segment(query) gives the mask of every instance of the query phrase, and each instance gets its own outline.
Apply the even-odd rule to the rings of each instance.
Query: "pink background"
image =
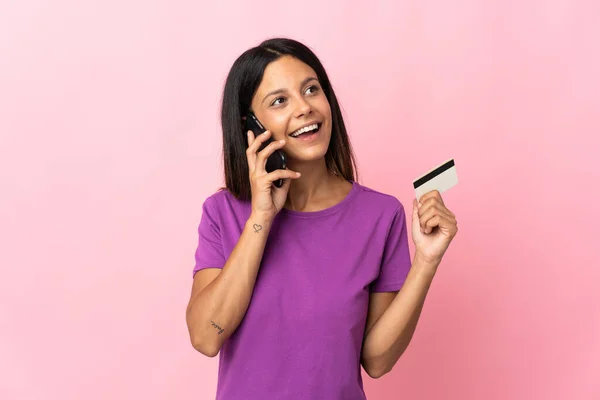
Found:
[[[0,399],[213,399],[219,359],[208,359],[193,350],[188,340],[185,317],[202,201],[221,184],[219,102],[224,77],[236,56],[269,36],[289,35],[310,45],[323,60],[340,98],[359,161],[361,183],[394,195],[410,207],[413,195],[411,180],[447,158],[455,157],[460,183],[444,195],[447,205],[458,215],[460,230],[435,279],[412,344],[391,373],[379,380],[364,379],[369,399],[600,399],[600,299],[598,249],[598,173],[600,81],[600,7],[597,1],[397,1],[211,2],[33,0],[5,2],[0,6],[0,172],[2,187],[0,210],[2,240],[0,290]]]

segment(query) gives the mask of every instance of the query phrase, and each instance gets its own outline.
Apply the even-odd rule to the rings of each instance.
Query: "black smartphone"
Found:
[[[277,149],[267,158],[266,167],[266,172],[270,173],[278,169],[286,169],[287,160],[285,154],[281,149]],[[254,133],[255,137],[266,131],[264,127],[252,112],[248,112],[246,119],[245,129],[244,133],[250,130]],[[259,152],[263,150],[269,143],[273,142],[272,136],[259,147]],[[279,179],[273,182],[276,187],[280,188],[283,184],[283,179]]]

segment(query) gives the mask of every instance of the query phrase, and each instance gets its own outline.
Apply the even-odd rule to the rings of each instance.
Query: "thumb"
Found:
[[[413,211],[412,215],[413,221],[419,219],[418,215],[418,211],[420,207],[420,206],[416,198],[414,198],[413,201]]]
[[[287,193],[289,190],[291,184],[291,180],[293,179],[286,178],[288,179],[284,179],[281,188],[279,188],[280,190],[287,194]]]
[[[279,189],[272,183],[272,198],[275,205],[278,211],[284,206],[286,201],[291,182],[291,179],[284,179],[282,185]]]

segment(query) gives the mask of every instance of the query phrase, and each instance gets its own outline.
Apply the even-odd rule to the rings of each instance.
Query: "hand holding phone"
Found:
[[[276,149],[267,159],[265,170],[268,174],[278,169],[282,169],[285,170],[287,161],[285,153],[280,149]],[[254,133],[255,137],[267,131],[254,114],[250,110],[246,118],[245,132],[250,130]],[[261,145],[258,152],[262,151],[269,144],[274,141],[271,137]],[[283,185],[283,179],[279,179],[273,182],[274,185],[279,188]]]
[[[299,173],[286,168],[285,161],[285,155],[281,150],[285,141],[272,141],[272,132],[264,130],[261,124],[251,129],[253,122],[245,124],[248,128],[247,135],[248,146],[247,155],[251,193],[252,214],[261,220],[266,221],[272,220],[285,205],[292,179],[297,179],[301,177]],[[257,135],[253,133],[255,128],[257,132],[264,132]]]

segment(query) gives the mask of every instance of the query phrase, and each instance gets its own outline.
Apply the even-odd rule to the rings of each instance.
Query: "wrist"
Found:
[[[258,231],[269,229],[272,223],[273,217],[266,213],[258,212],[251,212],[246,224],[251,230]]]
[[[413,264],[419,269],[424,272],[432,274],[432,275],[436,273],[438,267],[442,259],[433,259],[426,256],[417,251],[414,258]]]

